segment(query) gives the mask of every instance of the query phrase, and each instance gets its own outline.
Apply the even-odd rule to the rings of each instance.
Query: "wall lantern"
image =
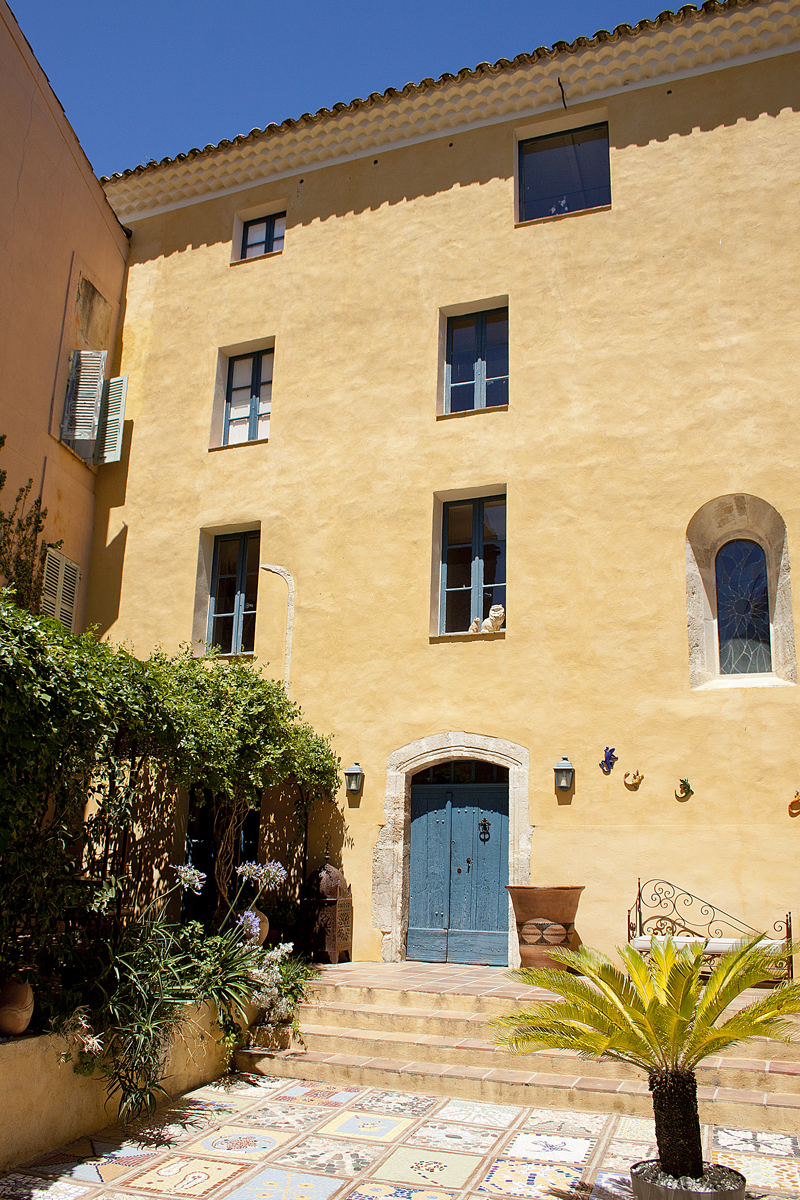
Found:
[[[364,773],[357,760],[352,767],[345,770],[344,773],[347,793],[357,794],[361,789],[364,778]]]
[[[563,791],[569,791],[572,786],[574,774],[574,769],[571,763],[565,755],[560,762],[554,767],[556,786]]]

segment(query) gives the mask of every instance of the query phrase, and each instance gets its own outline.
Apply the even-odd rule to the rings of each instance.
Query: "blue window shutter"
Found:
[[[74,632],[75,615],[78,587],[81,575],[79,566],[58,551],[48,548],[46,556],[43,589],[40,604],[40,611],[45,615],[59,620],[68,631]]]
[[[75,350],[72,355],[70,376],[61,429],[61,438],[79,441],[94,441],[97,435],[97,428],[100,410],[107,353],[103,351]]]
[[[127,389],[128,376],[111,378],[104,384],[94,457],[95,463],[102,464],[120,461]]]

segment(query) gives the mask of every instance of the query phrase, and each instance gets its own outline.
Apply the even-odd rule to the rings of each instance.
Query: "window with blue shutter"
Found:
[[[59,437],[86,461],[100,464],[120,461],[128,376],[104,379],[107,351],[75,350],[70,357],[70,371]]]
[[[218,536],[215,540],[209,613],[208,643],[225,655],[252,654],[254,649],[255,623],[259,565],[260,533],[257,531]]]

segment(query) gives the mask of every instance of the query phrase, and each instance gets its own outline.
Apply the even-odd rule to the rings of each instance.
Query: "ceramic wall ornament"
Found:
[[[789,815],[793,817],[800,815],[800,791],[796,791],[793,800],[789,802],[788,809]]]
[[[637,771],[625,773],[623,778],[626,787],[630,790],[636,791],[644,779],[644,775]]]
[[[675,793],[675,798],[680,801],[686,801],[694,794],[688,779],[680,779],[679,789]]]
[[[606,746],[603,760],[598,764],[602,772],[606,775],[610,775],[614,765],[619,760],[615,753],[615,748]]]

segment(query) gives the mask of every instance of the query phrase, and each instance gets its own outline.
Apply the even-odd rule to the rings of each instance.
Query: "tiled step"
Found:
[[[495,1015],[540,999],[552,998],[550,993],[534,988],[528,988],[523,992],[518,984],[497,987],[488,991],[477,992],[473,989],[454,987],[445,991],[429,991],[414,989],[318,983],[309,989],[309,1000],[312,1005],[333,1003],[350,1005],[351,1010],[356,1007],[372,1006],[393,1011],[409,1008],[426,1011]]]
[[[329,1083],[355,1083],[364,1086],[420,1092],[499,1103],[622,1113],[637,1116],[652,1116],[652,1105],[646,1080],[625,1080],[566,1074],[561,1075],[494,1069],[485,1072],[465,1066],[338,1054],[327,1057],[316,1052],[283,1051],[272,1055],[260,1050],[238,1050],[235,1057],[238,1070],[282,1077],[311,1079]],[[754,1129],[796,1133],[800,1115],[800,1096],[743,1089],[699,1087],[698,1094],[701,1121]]]

